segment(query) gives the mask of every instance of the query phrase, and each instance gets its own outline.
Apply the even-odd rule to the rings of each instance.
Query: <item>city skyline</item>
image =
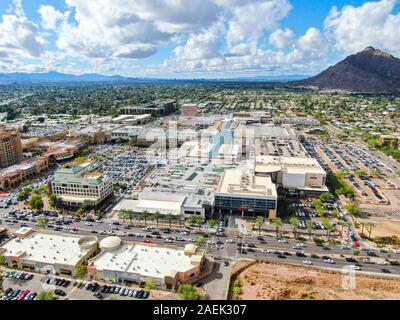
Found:
[[[400,17],[398,0],[366,1],[334,1],[268,0],[241,1],[237,0],[180,1],[100,1],[54,0],[29,2],[21,0],[7,0],[0,4],[0,72],[42,72],[55,71],[74,74],[91,73],[137,77],[176,78],[224,78],[246,76],[268,76],[311,75],[316,74],[346,56],[371,45],[394,55],[400,56],[400,45],[396,38]]]

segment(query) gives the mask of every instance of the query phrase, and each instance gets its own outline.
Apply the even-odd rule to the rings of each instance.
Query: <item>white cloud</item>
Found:
[[[3,15],[0,25],[0,50],[4,55],[11,56],[15,55],[37,57],[41,56],[43,54],[45,47],[45,39],[40,34],[38,26],[24,16],[10,15]]]
[[[63,13],[57,10],[52,6],[48,5],[41,5],[38,11],[41,17],[41,23],[43,27],[43,28],[47,29],[54,30],[58,27],[58,25],[63,23],[67,23],[68,18],[70,13],[69,11]]]
[[[273,45],[278,49],[284,49],[290,47],[293,43],[294,34],[293,33],[289,28],[284,29],[286,30],[280,29],[278,29],[271,33],[270,37],[269,38],[269,42]]]
[[[384,0],[376,2],[368,2],[358,7],[350,6],[346,6],[339,10],[334,6],[325,20],[325,30],[330,40],[334,45],[336,49],[347,54],[351,54],[361,50],[368,46],[373,46],[390,52],[396,54],[400,54],[400,42],[399,38],[400,28],[400,12],[396,15],[392,13],[394,8],[397,4],[397,0]]]

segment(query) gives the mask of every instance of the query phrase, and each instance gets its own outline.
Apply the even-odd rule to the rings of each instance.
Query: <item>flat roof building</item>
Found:
[[[189,283],[197,280],[202,270],[205,258],[205,250],[200,248],[193,244],[188,244],[184,248],[175,246],[158,246],[153,244],[149,244],[126,242],[117,237],[109,237],[103,239],[100,243],[101,253],[89,261],[88,266],[88,273],[93,279],[109,281],[117,283],[144,283],[150,278],[154,279],[157,286],[162,288],[171,289],[175,288],[180,283]]]
[[[153,116],[165,116],[170,114],[174,112],[175,110],[175,101],[173,100],[169,100],[167,101],[156,101],[138,106],[129,107],[125,107],[122,109],[122,113],[126,115],[137,115],[150,114]]]
[[[84,263],[96,253],[97,249],[97,238],[93,236],[80,236],[49,232],[50,231],[35,231],[31,228],[24,227],[14,232],[14,237],[4,243],[0,247],[0,252],[5,258],[8,266],[24,269],[33,270],[40,272],[46,272],[71,275],[75,275],[75,270],[78,265]]]
[[[111,178],[98,171],[101,165],[98,161],[87,160],[77,164],[73,163],[65,166],[55,172],[54,177],[50,184],[51,193],[59,197],[66,206],[80,206],[86,201],[91,201],[96,206],[98,205],[110,197],[113,193],[113,186]]]
[[[325,185],[326,181],[326,173],[315,158],[291,157],[257,156],[255,164],[255,174],[261,176],[270,176],[273,182],[283,187],[293,193],[298,193],[302,191],[308,194],[319,193],[329,191]]]
[[[222,210],[232,212],[241,212],[243,215],[260,213],[270,218],[276,218],[277,202],[278,198],[275,183],[274,185],[269,177],[257,176],[252,171],[244,168],[225,170],[214,196],[215,196],[215,208],[218,210]]]

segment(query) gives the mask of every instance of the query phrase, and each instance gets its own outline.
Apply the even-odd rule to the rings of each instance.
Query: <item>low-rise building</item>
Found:
[[[199,108],[197,104],[185,104],[181,106],[181,111],[183,116],[186,117],[197,117]]]
[[[81,206],[86,201],[90,201],[95,206],[97,206],[113,195],[113,186],[111,178],[98,171],[101,165],[100,163],[91,160],[87,160],[78,164],[70,164],[63,167],[55,172],[53,180],[49,182],[51,194],[54,194],[62,200],[63,204],[74,207]]]
[[[92,236],[82,236],[62,234],[46,231],[35,231],[31,228],[24,227],[14,232],[13,237],[0,246],[0,253],[5,257],[7,266],[12,267],[46,273],[64,274],[74,276],[76,272],[76,267],[86,262],[96,254],[98,247],[98,242],[96,237]]]
[[[0,170],[0,190],[6,190],[18,187],[19,184],[27,180],[31,179],[35,177],[41,173],[47,171],[49,168],[49,162],[47,156],[41,156],[34,160],[29,161],[25,161],[8,167]]]
[[[122,108],[122,114],[129,115],[137,115],[150,114],[153,116],[165,116],[170,114],[174,112],[175,110],[175,101],[173,100],[169,100],[167,101],[157,101],[150,103],[144,104],[139,106],[135,106],[127,107]]]
[[[215,199],[214,207],[218,210],[232,213],[237,212],[241,212],[243,216],[248,215],[261,214],[272,219],[276,217],[277,203],[278,198],[275,184],[272,182],[270,177],[256,176],[252,171],[245,168],[239,168],[235,169],[226,169],[221,179],[214,195]]]
[[[150,278],[154,280],[157,287],[168,289],[174,289],[181,283],[190,283],[196,281],[201,274],[205,260],[205,250],[200,248],[193,244],[188,244],[184,248],[175,246],[159,246],[152,244],[126,242],[117,237],[109,237],[103,239],[100,243],[101,253],[89,261],[88,266],[88,275],[97,280],[102,281],[109,281],[115,283],[144,283]]]
[[[302,192],[305,194],[317,194],[328,191],[327,187],[325,186],[326,180],[326,173],[315,158],[292,157],[257,156],[255,164],[255,174],[259,176],[270,176],[273,182],[286,189],[289,193],[296,194]]]

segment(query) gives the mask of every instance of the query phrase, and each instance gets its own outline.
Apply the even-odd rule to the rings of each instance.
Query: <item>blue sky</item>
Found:
[[[348,0],[174,0],[0,0],[0,72],[36,72],[55,71],[78,74],[90,72],[136,76],[187,78],[274,75],[315,74],[346,56],[371,45],[400,57],[400,6],[398,0],[376,0],[372,1]]]

